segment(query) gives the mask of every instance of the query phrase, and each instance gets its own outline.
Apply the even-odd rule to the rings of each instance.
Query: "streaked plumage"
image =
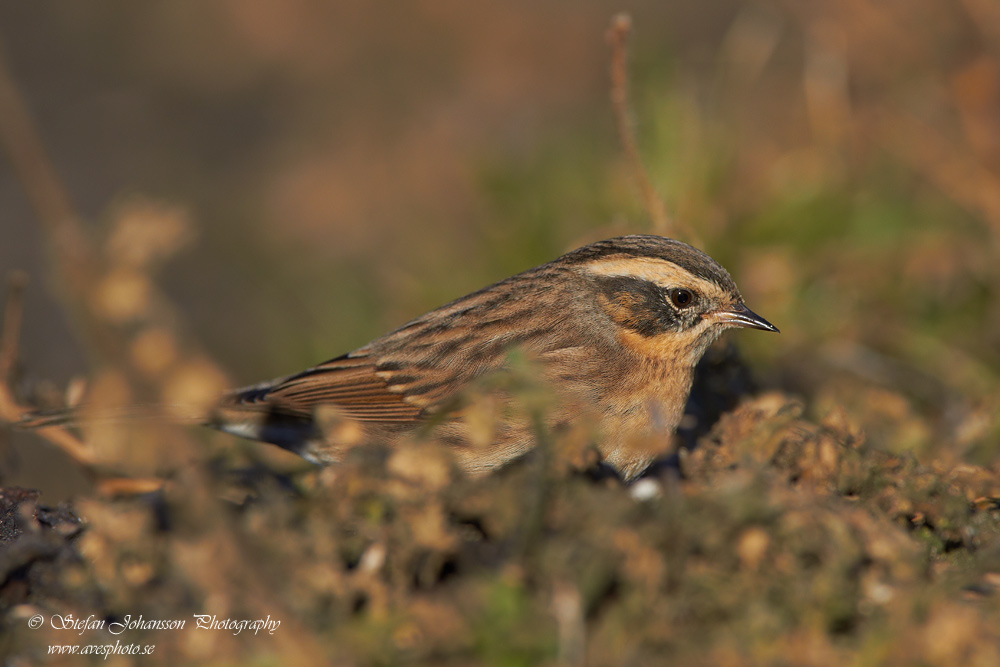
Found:
[[[606,461],[630,479],[670,447],[670,436],[683,414],[696,362],[724,329],[736,326],[778,330],[747,309],[729,272],[704,253],[681,242],[655,236],[626,236],[595,243],[451,302],[354,351],[292,376],[232,392],[220,403],[209,425],[234,434],[277,444],[322,463],[338,461],[348,443],[325,437],[314,418],[318,406],[333,405],[342,417],[361,427],[361,441],[392,442],[451,405],[458,394],[475,380],[504,367],[510,350],[517,348],[536,364],[542,379],[561,398],[547,416],[553,426],[587,414],[599,425],[598,444]],[[492,469],[530,450],[536,437],[528,425],[514,420],[500,425],[493,442],[476,445],[461,415],[440,415],[443,419],[433,433],[453,446],[460,464],[472,473]]]

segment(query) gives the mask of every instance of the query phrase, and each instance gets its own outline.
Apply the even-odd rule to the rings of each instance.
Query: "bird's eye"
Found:
[[[696,300],[695,294],[690,290],[679,288],[676,288],[669,290],[668,295],[672,304],[679,309],[687,308],[693,305]]]

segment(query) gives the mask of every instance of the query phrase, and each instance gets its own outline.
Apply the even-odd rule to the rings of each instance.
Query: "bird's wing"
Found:
[[[538,347],[552,335],[553,324],[527,326],[538,319],[537,312],[563,313],[566,308],[554,308],[559,293],[545,294],[546,303],[540,303],[541,295],[534,294],[533,280],[516,276],[484,290],[470,294],[425,315],[355,351],[284,379],[236,391],[229,395],[222,406],[254,411],[278,412],[288,416],[310,418],[318,405],[333,405],[349,418],[365,422],[412,422],[422,418],[447,402],[471,380],[502,365],[510,346]]]
[[[352,353],[329,361],[284,379],[235,391],[227,396],[222,405],[247,409],[274,410],[290,416],[310,417],[318,405],[333,405],[345,416],[358,421],[381,422],[409,422],[419,419],[430,401],[418,391],[413,391],[413,375],[407,372],[398,364],[382,364],[363,353]]]

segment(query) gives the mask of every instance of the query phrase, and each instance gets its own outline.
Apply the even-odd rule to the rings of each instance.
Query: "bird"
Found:
[[[778,328],[748,308],[729,272],[707,254],[683,242],[655,235],[628,235],[596,242],[452,301],[355,350],[295,374],[227,393],[212,411],[207,425],[228,433],[281,446],[319,464],[337,463],[354,443],[365,442],[397,443],[431,421],[433,435],[452,449],[461,468],[471,474],[489,472],[533,450],[538,436],[533,424],[512,418],[494,428],[489,442],[482,442],[455,400],[481,379],[509,369],[514,349],[531,361],[540,381],[560,398],[544,418],[547,428],[558,428],[586,414],[595,422],[601,459],[625,480],[634,479],[670,448],[670,438],[683,416],[696,365],[710,345],[727,329],[739,327],[778,332]],[[344,429],[323,429],[317,413],[326,408],[354,427],[340,442],[335,434]]]
[[[354,350],[297,373],[228,392],[198,421],[219,431],[280,446],[318,465],[339,463],[351,448],[367,442],[394,447],[424,430],[451,449],[460,468],[472,475],[487,473],[525,455],[537,445],[539,425],[509,409],[486,431],[476,426],[463,395],[483,391],[506,407],[518,399],[507,387],[487,381],[511,371],[519,354],[540,383],[556,397],[543,413],[544,428],[559,429],[585,419],[595,426],[594,438],[603,463],[629,482],[672,448],[671,438],[684,413],[696,365],[708,348],[727,328],[750,328],[778,333],[778,328],[749,309],[729,272],[703,251],[680,241],[656,235],[627,235],[595,242],[443,305]],[[20,426],[30,428],[74,423],[78,408],[26,415]]]

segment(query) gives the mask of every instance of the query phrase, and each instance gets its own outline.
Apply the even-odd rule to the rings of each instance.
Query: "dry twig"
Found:
[[[11,387],[12,376],[18,353],[23,306],[23,292],[26,282],[25,275],[17,271],[9,279],[8,295],[4,313],[4,318],[0,340],[0,418],[9,423],[17,423],[30,408],[18,402]],[[57,427],[38,428],[38,434],[61,449],[81,465],[89,469],[94,463],[94,459],[85,444],[64,428]]]
[[[691,229],[686,225],[682,225],[668,215],[664,201],[650,180],[638,148],[629,102],[629,90],[627,44],[631,26],[631,19],[628,14],[622,13],[613,17],[607,36],[612,48],[611,77],[612,86],[611,96],[621,141],[633,175],[641,191],[646,207],[657,233],[668,236],[683,236],[694,245],[701,245],[700,241]]]
[[[8,278],[8,294],[0,336],[0,380],[7,384],[11,381],[18,355],[21,327],[23,316],[23,293],[28,281],[27,274],[21,271],[13,271]]]
[[[54,284],[63,298],[63,304],[72,317],[87,347],[107,359],[115,359],[126,347],[120,334],[97,319],[86,306],[87,295],[91,294],[100,274],[98,259],[79,216],[74,209],[67,191],[54,168],[45,149],[41,136],[7,64],[4,54],[0,48],[0,142],[18,179],[26,193],[52,253]]]
[[[66,296],[66,307],[75,315],[81,330],[93,348],[110,357],[125,348],[120,335],[87,313],[85,298],[96,282],[98,264],[95,254],[67,193],[47,155],[40,135],[0,50],[0,143],[26,193],[53,251],[56,283]],[[14,425],[33,409],[19,403],[11,387],[12,375],[19,349],[23,291],[26,281],[22,274],[12,274],[10,282],[0,343],[0,419]],[[97,470],[95,457],[88,447],[70,431],[60,426],[50,426],[34,430],[38,435],[61,449],[74,460],[94,479],[100,490],[104,484],[120,494],[122,489],[131,488],[136,492],[145,492],[163,483],[158,480],[138,480],[118,478]]]
[[[14,272],[9,279],[8,295],[4,311],[4,317],[0,334],[0,420],[15,424],[26,414],[32,411],[31,407],[21,404],[17,399],[11,387],[13,372],[18,355],[23,306],[23,291],[28,279],[22,272]],[[105,496],[137,495],[151,492],[163,487],[164,481],[156,479],[136,479],[119,477],[105,473],[97,468],[97,462],[89,448],[69,430],[59,425],[35,429],[35,433],[60,449],[73,459],[93,480],[99,492]]]

